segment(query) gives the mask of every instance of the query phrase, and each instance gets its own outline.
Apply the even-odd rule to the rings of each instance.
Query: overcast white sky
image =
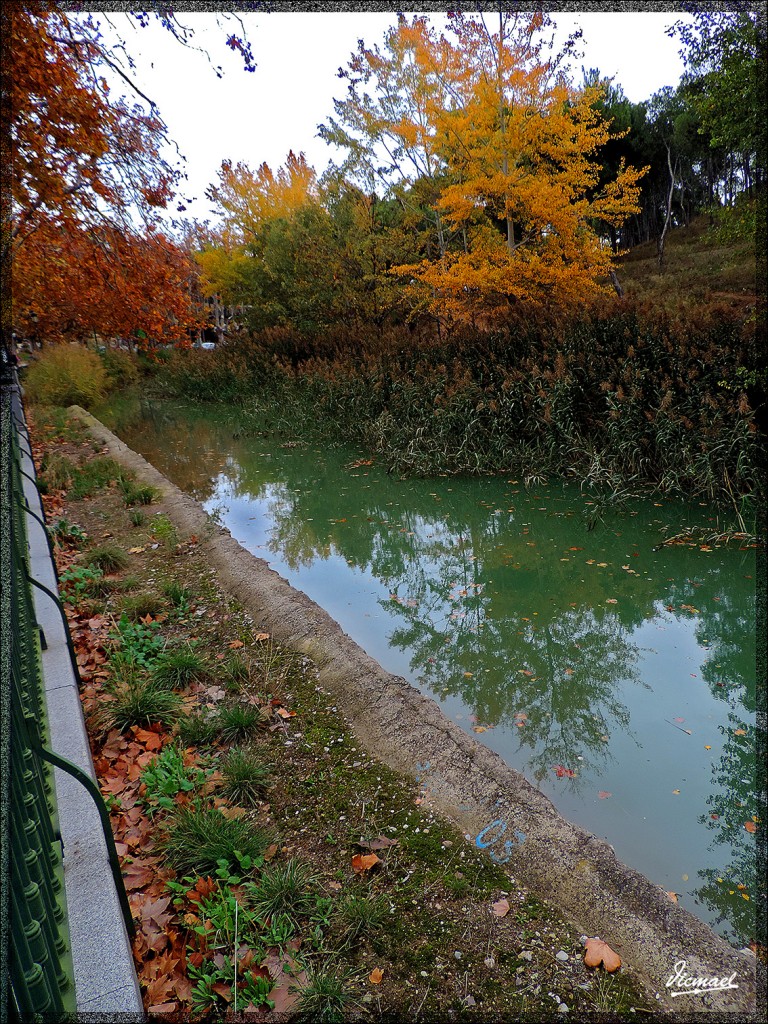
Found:
[[[159,108],[179,149],[187,157],[188,197],[195,197],[186,215],[204,219],[211,217],[211,204],[203,198],[206,187],[215,181],[222,160],[243,161],[255,168],[265,161],[274,169],[283,163],[290,148],[304,154],[320,175],[336,152],[317,137],[317,126],[333,114],[333,98],[343,98],[347,84],[336,76],[339,68],[346,65],[360,38],[369,46],[381,42],[386,28],[396,20],[395,12],[242,14],[257,65],[255,73],[244,72],[240,56],[225,47],[225,30],[216,26],[213,13],[179,14],[179,21],[195,29],[195,44],[207,49],[212,64],[224,67],[224,78],[218,79],[206,56],[176,43],[161,27],[133,28],[126,17],[113,15],[137,64],[135,80]],[[581,65],[613,76],[631,101],[643,101],[664,85],[676,85],[683,71],[678,42],[665,34],[666,28],[684,16],[675,12],[595,12],[572,14],[556,12],[552,16],[563,39],[578,25],[583,29]]]

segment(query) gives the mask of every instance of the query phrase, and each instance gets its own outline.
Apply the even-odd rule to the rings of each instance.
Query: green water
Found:
[[[590,499],[575,486],[559,483],[530,490],[511,477],[399,479],[366,462],[364,453],[287,440],[264,421],[243,434],[228,410],[126,400],[97,411],[99,417],[176,484],[218,515],[237,540],[327,610],[365,650],[439,703],[445,714],[498,753],[548,795],[563,815],[609,841],[620,859],[639,870],[737,945],[753,938],[761,895],[756,864],[757,837],[743,827],[759,814],[755,772],[755,550],[737,547],[668,546],[655,551],[666,523],[673,535],[689,524],[718,525],[710,508],[670,501],[637,500],[627,514],[614,513],[587,530]]]

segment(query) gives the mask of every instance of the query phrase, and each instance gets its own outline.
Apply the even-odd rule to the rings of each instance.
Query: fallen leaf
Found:
[[[612,793],[608,791],[599,791],[598,795],[600,799],[606,799],[611,797]]]
[[[554,770],[558,778],[566,777],[569,778],[574,778],[576,774],[574,770],[567,768],[562,765],[558,764],[558,765],[553,766],[552,770]]]
[[[380,858],[374,853],[365,855],[357,854],[352,857],[352,868],[355,873],[361,874],[374,868],[377,864],[381,863]]]
[[[234,640],[227,646],[231,649],[238,649],[243,647],[244,645],[243,641],[239,640]]]
[[[266,632],[259,632],[254,637],[254,642],[263,642],[270,639],[271,634]]]
[[[757,825],[752,821],[746,821],[744,825],[745,830],[751,833],[755,833],[757,830]]]
[[[388,848],[399,844],[399,840],[395,839],[391,839],[380,835],[376,838],[370,841],[361,839],[355,844],[362,848],[374,851]]]
[[[296,712],[288,710],[282,707],[277,707],[276,712],[280,717],[284,719],[288,719],[296,716]]]
[[[472,730],[476,733],[482,733],[486,731],[488,731],[488,727],[484,726],[474,726]]]
[[[383,971],[379,968],[374,968],[369,977],[369,981],[373,984],[380,984],[382,980],[383,976]]]
[[[587,967],[597,967],[602,963],[605,969],[608,973],[612,973],[618,969],[621,965],[621,959],[607,944],[598,938],[588,938],[585,944],[586,947],[584,961]]]
[[[492,910],[495,916],[500,918],[506,916],[510,909],[510,904],[506,898],[503,898],[492,905]]]
[[[671,900],[676,903],[678,902],[678,894],[672,891],[669,891],[665,893],[669,898]]]
[[[133,547],[128,549],[130,554],[131,553],[141,553],[146,549],[143,547]]]
[[[278,844],[272,844],[267,847],[264,853],[263,858],[266,863],[270,862],[274,857],[278,851]]]
[[[734,735],[741,736],[746,735],[746,730],[742,729],[736,729],[733,731]]]

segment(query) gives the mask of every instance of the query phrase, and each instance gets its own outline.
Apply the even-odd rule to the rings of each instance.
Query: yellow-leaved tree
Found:
[[[600,86],[575,88],[564,74],[559,58],[545,59],[538,38],[551,23],[545,14],[500,13],[491,26],[484,15],[450,14],[447,31],[439,35],[422,19],[401,19],[389,44],[390,55],[407,53],[412,63],[411,80],[420,92],[418,105],[397,104],[391,132],[405,143],[420,143],[441,167],[440,191],[434,205],[439,218],[451,227],[452,243],[424,260],[395,268],[426,287],[425,296],[435,311],[452,319],[478,318],[491,322],[516,302],[571,309],[593,295],[610,274],[613,254],[594,229],[597,220],[617,225],[638,209],[639,181],[645,171],[622,166],[613,181],[599,189],[600,149],[609,139],[609,126],[597,108]],[[382,136],[381,117],[388,105],[376,103],[377,135]],[[385,79],[382,53],[377,53],[377,79]],[[366,112],[359,111],[358,128]],[[373,101],[365,99],[369,114]]]

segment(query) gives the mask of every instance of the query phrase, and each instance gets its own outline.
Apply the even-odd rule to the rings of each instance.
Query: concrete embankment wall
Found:
[[[538,895],[554,903],[587,935],[599,936],[617,951],[663,1006],[682,1014],[704,1014],[714,1019],[760,1019],[755,956],[735,949],[641,874],[618,861],[610,845],[564,819],[548,799],[494,753],[446,718],[436,703],[415,690],[406,680],[388,673],[344,632],[326,612],[233,539],[227,530],[214,525],[198,503],[187,496],[89,414],[77,409],[76,414],[113,457],[163,493],[162,508],[181,530],[197,535],[222,584],[277,641],[312,657],[318,667],[320,680],[369,752],[393,768],[415,777],[429,804],[449,817],[512,876]],[[672,998],[667,982],[681,960],[690,976],[708,978],[733,976],[737,987],[701,995]]]

